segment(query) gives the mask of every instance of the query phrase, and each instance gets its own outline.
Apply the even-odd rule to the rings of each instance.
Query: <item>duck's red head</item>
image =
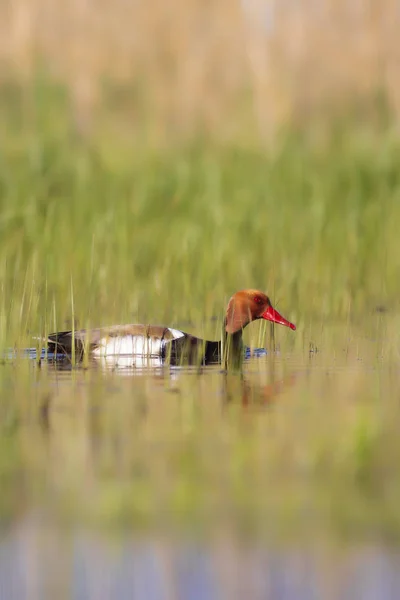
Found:
[[[257,290],[248,289],[237,292],[231,298],[228,305],[225,322],[226,333],[233,334],[241,330],[251,322],[258,319],[263,319],[267,320],[290,327],[292,330],[296,330],[295,325],[284,318],[273,308],[269,299],[265,294]]]

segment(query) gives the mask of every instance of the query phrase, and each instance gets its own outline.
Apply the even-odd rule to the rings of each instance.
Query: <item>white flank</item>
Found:
[[[111,370],[121,372],[121,374],[133,374],[140,375],[144,368],[147,372],[149,368],[163,367],[163,360],[161,356],[157,357],[129,356],[125,356],[121,355],[117,356],[113,356],[109,355],[109,356],[98,357],[101,365],[105,370]]]
[[[161,339],[148,338],[144,336],[126,335],[128,336],[110,337],[106,337],[101,340],[98,347],[93,350],[93,356],[115,356],[120,355],[129,356],[156,357],[161,355]],[[169,329],[175,339],[183,337],[184,333],[178,330],[173,329]]]

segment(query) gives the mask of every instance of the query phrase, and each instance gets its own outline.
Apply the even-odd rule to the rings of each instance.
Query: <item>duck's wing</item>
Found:
[[[76,352],[91,352],[96,355],[113,354],[132,354],[161,355],[164,343],[188,335],[181,331],[171,328],[155,325],[127,324],[106,327],[63,331],[50,334],[47,338],[48,352],[71,354],[74,343]]]

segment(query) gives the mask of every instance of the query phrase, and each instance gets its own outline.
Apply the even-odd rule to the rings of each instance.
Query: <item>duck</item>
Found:
[[[251,322],[262,319],[288,327],[296,331],[296,326],[281,315],[272,305],[269,297],[261,291],[254,289],[244,289],[233,294],[228,303],[224,320],[222,340],[217,341],[203,340],[193,335],[171,327],[156,325],[131,324],[56,332],[47,336],[47,352],[56,356],[71,356],[75,354],[76,359],[81,359],[86,352],[94,358],[121,356],[136,356],[142,358],[159,358],[164,362],[168,361],[172,364],[208,364],[225,362],[230,358],[239,362],[244,355],[242,336],[243,330]]]

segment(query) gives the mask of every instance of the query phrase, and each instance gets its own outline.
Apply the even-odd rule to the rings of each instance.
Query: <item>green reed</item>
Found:
[[[28,343],[29,333],[63,327],[74,319],[82,326],[122,321],[151,321],[178,324],[195,320],[198,327],[212,329],[206,317],[221,316],[230,293],[242,287],[257,287],[267,291],[284,315],[303,325],[310,319],[341,318],[396,306],[399,293],[400,244],[397,228],[400,215],[399,143],[389,127],[378,133],[370,129],[343,127],[336,134],[318,140],[304,134],[286,135],[271,149],[199,142],[157,150],[133,139],[130,144],[100,127],[90,138],[77,138],[64,95],[50,88],[31,100],[30,109],[16,115],[15,102],[3,100],[2,122],[9,125],[8,135],[2,138],[2,156],[0,166],[0,234],[1,336],[9,343]]]

